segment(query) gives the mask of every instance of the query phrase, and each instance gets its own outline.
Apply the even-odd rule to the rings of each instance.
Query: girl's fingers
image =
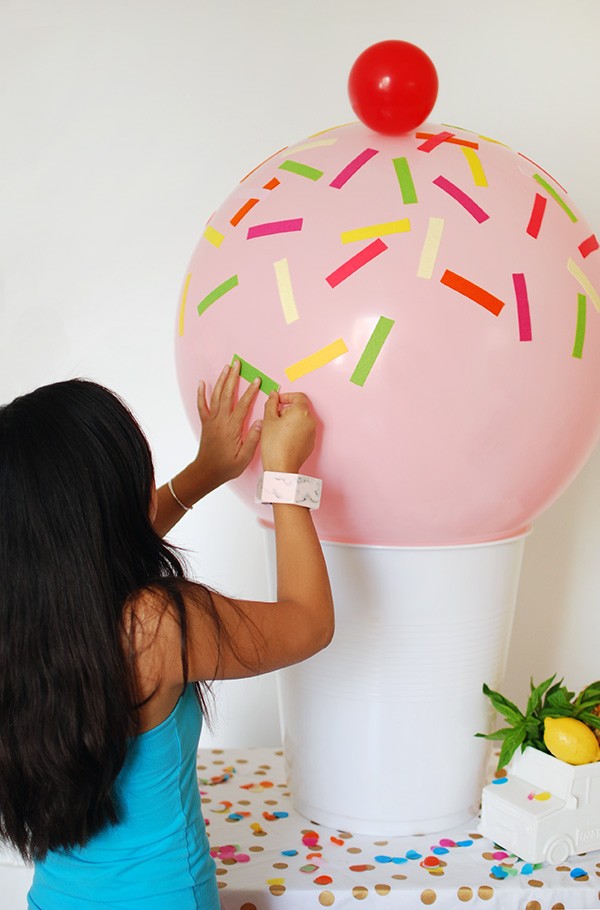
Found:
[[[241,368],[241,362],[236,358],[231,366],[230,366],[224,382],[221,398],[223,404],[227,406],[229,410],[232,410]]]
[[[256,378],[247,388],[237,403],[236,409],[242,421],[243,422],[259,391],[261,382],[259,378]]]
[[[223,393],[223,389],[231,371],[231,367],[227,364],[221,372],[216,382],[211,396],[210,405],[211,410],[216,409],[219,407]]]
[[[209,411],[206,400],[206,386],[204,382],[200,380],[197,391],[197,409],[202,423],[204,423],[209,415]]]

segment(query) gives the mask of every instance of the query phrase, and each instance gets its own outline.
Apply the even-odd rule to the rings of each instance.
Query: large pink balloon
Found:
[[[244,179],[211,219],[193,255],[183,287],[177,325],[177,362],[182,394],[191,422],[198,428],[195,401],[198,378],[214,376],[235,354],[288,390],[306,391],[322,423],[317,448],[304,470],[325,480],[322,505],[315,516],[321,539],[378,545],[450,545],[497,539],[520,533],[569,484],[592,450],[600,430],[600,253],[591,229],[563,188],[536,163],[496,142],[464,130],[429,123],[401,137],[386,137],[356,123],[329,130],[274,155]],[[253,503],[259,460],[234,486],[259,515],[268,516],[267,508]],[[252,416],[262,413],[263,395]]]

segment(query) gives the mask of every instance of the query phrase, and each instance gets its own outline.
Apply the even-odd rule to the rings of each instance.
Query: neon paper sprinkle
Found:
[[[379,237],[358,253],[345,262],[325,278],[329,285],[334,288],[384,251],[388,249],[387,245]]]
[[[567,265],[569,271],[578,282],[589,297],[598,311],[600,312],[600,297],[597,291],[590,281],[588,277],[572,258],[569,258]]]
[[[474,185],[481,187],[487,187],[488,183],[487,178],[480,159],[475,150],[467,146],[462,146],[461,149],[468,163],[473,179]]]
[[[467,279],[447,269],[440,280],[440,282],[455,291],[472,300],[498,317],[505,304],[493,295]],[[496,779],[493,783],[502,782],[502,779]]]
[[[453,144],[477,150],[480,145],[476,142],[463,139],[454,136],[454,134],[447,134],[451,138],[446,138],[444,141],[449,144]],[[416,139],[428,139],[434,136],[434,134],[426,132],[416,132]],[[457,129],[461,129],[461,127],[454,127]],[[486,138],[485,136],[480,138]]]
[[[576,330],[574,344],[572,352],[572,357],[580,359],[582,356],[585,337],[586,325],[587,305],[586,296],[583,294],[578,294],[578,304]]]
[[[417,150],[424,152],[429,153],[448,140],[454,138],[454,134],[446,131],[441,131],[440,133],[429,136],[422,144],[417,147]]]
[[[250,198],[234,215],[230,220],[230,224],[233,226],[237,226],[237,225],[243,218],[260,200],[257,198]]]
[[[248,229],[247,239],[253,239],[259,237],[280,233],[284,233],[300,231],[303,225],[303,218],[298,218],[294,219],[284,220],[255,225]]]
[[[183,336],[184,332],[185,306],[186,307],[187,296],[192,275],[189,272],[186,277],[183,289],[179,313],[178,326],[178,330],[179,336]]]
[[[352,230],[345,231],[341,233],[341,240],[344,244],[372,238],[410,231],[410,222],[408,218],[400,220],[372,225]]]
[[[386,340],[394,324],[395,320],[380,316],[377,323],[351,376],[350,381],[357,385],[363,387]]]
[[[280,185],[280,181],[275,177],[274,177],[270,180],[265,184],[264,184],[263,188],[268,190],[272,190],[278,186]]]
[[[239,282],[238,275],[234,275],[215,288],[198,304],[198,315],[202,315],[211,305],[231,290],[237,286]]]
[[[291,382],[295,381],[308,373],[320,368],[348,352],[348,349],[342,338],[340,338],[287,368],[285,370],[286,375]]]
[[[281,385],[266,375],[236,354],[233,355],[231,366],[238,360],[240,363],[240,376],[247,381],[252,382],[256,377],[261,380],[260,388],[267,396],[272,391],[278,391]]]
[[[426,279],[431,279],[434,269],[444,228],[444,218],[430,217],[417,271],[417,276]]]
[[[350,162],[334,179],[329,185],[334,188],[342,188],[348,180],[374,156],[378,154],[378,150],[367,148]]]
[[[323,171],[317,169],[296,161],[288,159],[279,165],[279,169],[285,170],[314,181],[320,179],[323,175]]]
[[[457,201],[478,223],[482,223],[489,218],[488,214],[470,197],[454,184],[442,176],[440,176],[433,181],[433,183]]]
[[[523,342],[532,340],[532,335],[530,310],[526,283],[524,273],[516,273],[512,275],[516,299],[519,330],[519,340]]]
[[[518,152],[517,154],[522,157],[530,163],[534,165],[537,170],[540,170],[544,173],[566,194],[568,194],[566,189],[546,170],[533,160],[522,153]]]
[[[547,201],[546,197],[542,196],[538,193],[536,193],[529,222],[527,227],[526,232],[536,240],[538,236],[546,207]]]
[[[549,194],[565,212],[573,223],[578,221],[577,217],[557,192],[546,180],[536,173],[532,175],[533,179],[537,181],[539,185],[543,187]]]
[[[591,253],[598,249],[599,249],[600,245],[597,239],[593,233],[581,243],[578,248],[583,258],[585,258]]]
[[[287,257],[273,263],[281,306],[286,324],[290,324],[299,318],[292,286]]]
[[[225,236],[210,225],[207,225],[204,231],[203,237],[208,241],[214,246],[218,248],[221,244]]]
[[[402,198],[404,204],[413,204],[418,202],[417,196],[410,168],[406,156],[392,159]]]

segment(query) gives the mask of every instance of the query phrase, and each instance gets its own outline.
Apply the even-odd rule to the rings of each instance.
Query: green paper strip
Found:
[[[268,396],[272,391],[278,391],[280,387],[278,383],[240,357],[239,355],[234,354],[231,365],[237,360],[240,362],[240,376],[247,381],[251,382],[256,378],[260,378],[261,382],[260,389]]]
[[[407,159],[406,157],[392,159],[402,196],[403,202],[407,204],[417,203],[418,201],[414,184]]]
[[[285,160],[279,167],[279,168],[299,175],[315,181],[324,175],[322,171],[301,163],[291,160]]]
[[[578,220],[576,216],[552,186],[538,174],[532,174],[533,177],[550,195],[560,206],[565,212],[573,223],[577,222]]]
[[[363,386],[394,324],[395,320],[381,316],[349,380],[359,386]]]
[[[582,294],[578,294],[578,306],[576,332],[572,355],[573,357],[578,358],[582,357],[586,326],[586,295]]]
[[[202,315],[214,302],[238,285],[239,281],[237,275],[235,275],[218,286],[203,299],[198,306],[198,315]]]

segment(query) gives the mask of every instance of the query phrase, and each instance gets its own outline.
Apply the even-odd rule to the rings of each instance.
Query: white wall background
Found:
[[[440,93],[431,119],[463,125],[500,139],[538,161],[564,184],[598,233],[600,229],[600,119],[598,114],[600,10],[599,0],[506,0],[495,4],[472,0],[304,0],[303,4],[259,0],[0,0],[0,402],[50,381],[83,374],[119,391],[137,413],[152,442],[159,481],[171,476],[191,455],[196,445],[180,404],[174,369],[173,338],[179,292],[187,262],[208,217],[249,170],[274,151],[319,130],[354,118],[346,94],[347,73],[358,54],[375,41],[396,37],[417,43],[432,57],[440,78]],[[600,449],[570,488],[537,522],[527,545],[505,688],[511,698],[524,702],[530,676],[539,681],[557,671],[576,689],[599,676]],[[212,585],[236,596],[266,598],[267,586],[262,537],[253,515],[226,489],[217,492],[185,518],[172,539],[194,550],[194,571]],[[218,695],[219,723],[203,744],[246,746],[280,743],[274,678],[222,684]]]

